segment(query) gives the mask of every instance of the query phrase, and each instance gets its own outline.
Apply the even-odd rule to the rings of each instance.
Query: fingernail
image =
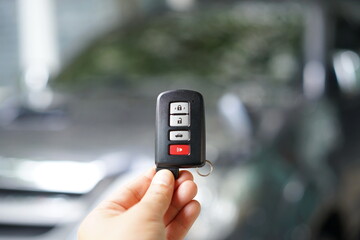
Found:
[[[172,183],[172,179],[173,177],[171,172],[167,170],[159,170],[154,177],[152,182],[155,184],[166,185],[170,185]]]

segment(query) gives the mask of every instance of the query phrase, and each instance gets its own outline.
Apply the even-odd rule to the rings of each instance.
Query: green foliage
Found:
[[[168,81],[172,79],[190,78],[215,83],[222,85],[235,81],[258,79],[269,79],[276,80],[277,76],[272,73],[271,66],[274,56],[285,54],[298,62],[301,49],[301,21],[298,12],[271,11],[260,17],[250,13],[246,15],[234,9],[228,8],[222,9],[211,9],[185,13],[168,13],[143,19],[115,31],[101,38],[70,64],[57,79],[57,83],[67,85],[71,87],[86,85],[111,85],[126,86],[133,85],[151,78],[160,81]]]

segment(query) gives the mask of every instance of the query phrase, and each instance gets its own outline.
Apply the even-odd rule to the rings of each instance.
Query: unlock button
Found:
[[[170,126],[189,126],[190,122],[189,124],[189,115],[170,115]]]

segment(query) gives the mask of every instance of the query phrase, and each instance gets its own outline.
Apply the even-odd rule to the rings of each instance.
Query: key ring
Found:
[[[199,176],[206,177],[208,176],[213,172],[214,168],[214,167],[211,161],[207,160],[205,160],[205,164],[208,163],[210,167],[210,171],[208,173],[204,174],[200,173],[199,168],[196,168],[196,171]]]

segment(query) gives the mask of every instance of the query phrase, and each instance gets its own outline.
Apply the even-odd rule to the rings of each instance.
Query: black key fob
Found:
[[[157,170],[164,169],[170,169],[174,174],[177,179],[179,172],[179,168],[188,168],[201,167],[205,165],[205,158],[205,125],[204,104],[202,95],[196,91],[186,90],[174,90],[164,92],[159,95],[157,99],[156,114],[156,131],[155,162]]]

